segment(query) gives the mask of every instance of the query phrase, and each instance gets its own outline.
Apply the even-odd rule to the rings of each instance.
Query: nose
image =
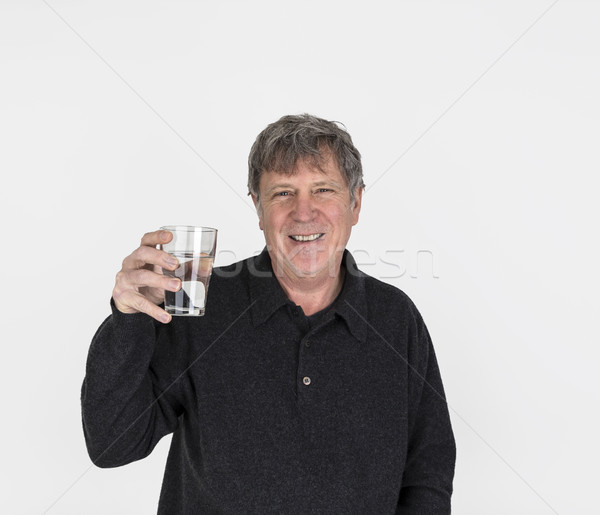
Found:
[[[315,205],[314,200],[311,194],[302,192],[297,194],[294,203],[292,215],[294,219],[299,222],[308,222],[313,220],[315,215]]]

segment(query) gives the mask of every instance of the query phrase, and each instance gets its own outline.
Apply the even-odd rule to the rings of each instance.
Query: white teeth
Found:
[[[291,239],[292,238],[296,241],[304,242],[308,241],[312,241],[315,240],[320,237],[324,233],[319,233],[305,236],[301,235],[291,235]]]

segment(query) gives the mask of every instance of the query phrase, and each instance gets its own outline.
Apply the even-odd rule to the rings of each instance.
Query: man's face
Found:
[[[309,277],[337,277],[342,255],[350,236],[352,226],[358,222],[361,203],[362,189],[357,189],[353,206],[349,189],[335,160],[330,156],[321,164],[322,171],[305,161],[297,161],[294,174],[282,174],[274,172],[263,173],[260,180],[259,226],[263,231],[274,269],[278,274],[281,270],[289,279]],[[257,199],[253,197],[256,206]]]

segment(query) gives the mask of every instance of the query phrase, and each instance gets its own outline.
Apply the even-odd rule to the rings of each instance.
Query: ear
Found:
[[[355,197],[354,204],[351,209],[353,218],[353,225],[356,225],[358,223],[362,200],[363,186],[355,189]]]
[[[255,194],[251,194],[252,200],[253,202],[259,218],[259,227],[262,231],[263,230],[262,211],[258,198]]]

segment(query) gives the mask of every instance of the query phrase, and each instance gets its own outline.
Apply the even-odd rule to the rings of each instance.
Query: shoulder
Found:
[[[378,328],[382,335],[386,334],[391,338],[397,337],[412,342],[420,341],[429,339],[428,331],[422,315],[415,303],[408,294],[398,287],[391,285],[362,272],[360,272],[363,276],[366,308],[368,313],[367,318],[372,325]]]
[[[213,268],[208,287],[207,310],[217,309],[221,313],[225,313],[237,310],[241,310],[247,305],[249,296],[248,291],[248,267],[247,263],[251,258],[239,261],[224,266],[218,266]]]
[[[213,272],[213,276],[223,279],[246,279],[249,273],[260,276],[271,272],[270,260],[265,248],[260,254],[246,258],[242,260],[223,266],[214,267]]]
[[[415,304],[411,298],[402,289],[382,281],[362,272],[359,272],[363,275],[365,288],[365,295],[370,306],[380,310],[388,311],[392,310],[398,313],[405,313],[414,316],[419,313]]]
[[[217,282],[221,284],[232,283],[247,281],[248,269],[253,266],[249,263],[256,258],[251,257],[223,266],[218,266],[213,268],[211,279],[213,285]]]
[[[423,373],[430,356],[432,345],[430,334],[421,313],[411,298],[401,289],[365,274],[365,295],[368,312],[368,317],[372,331],[379,339],[383,339],[388,345],[392,347],[414,367]]]

